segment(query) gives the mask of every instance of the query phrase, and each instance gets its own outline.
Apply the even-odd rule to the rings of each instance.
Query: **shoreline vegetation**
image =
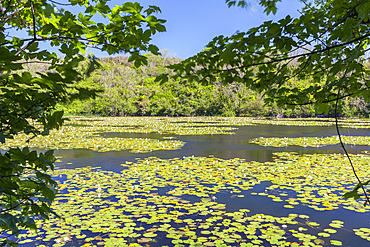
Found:
[[[102,90],[96,99],[79,100],[59,105],[58,110],[62,110],[68,115],[103,116],[216,116],[233,117],[237,116],[244,117],[321,117],[334,116],[334,109],[330,110],[326,116],[317,111],[313,105],[297,106],[293,109],[286,107],[279,107],[274,104],[264,104],[267,96],[239,83],[225,85],[219,79],[208,85],[203,85],[197,82],[190,82],[178,79],[162,83],[155,81],[156,77],[164,73],[172,73],[166,66],[182,61],[180,59],[169,56],[164,52],[162,56],[148,54],[148,63],[138,68],[128,61],[128,57],[122,56],[99,58],[100,66],[89,64],[87,60],[80,65],[79,69],[81,76],[76,82],[78,87]],[[361,98],[343,99],[339,105],[338,112],[339,116],[352,117],[369,117],[370,104]],[[25,69],[33,73],[38,72],[45,72],[47,67],[43,64],[29,63]],[[293,78],[290,82],[297,85],[309,83]]]

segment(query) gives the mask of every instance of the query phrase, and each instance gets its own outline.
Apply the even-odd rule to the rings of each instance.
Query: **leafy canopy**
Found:
[[[244,83],[246,86],[264,93],[268,102],[276,101],[278,105],[285,105],[291,108],[304,105],[314,105],[318,112],[328,112],[330,105],[334,106],[336,114],[339,100],[344,98],[361,97],[368,103],[370,99],[370,73],[366,56],[368,55],[370,38],[370,2],[366,0],[324,0],[306,1],[302,0],[304,6],[299,17],[293,18],[289,15],[277,22],[267,21],[261,25],[246,32],[238,32],[229,37],[221,36],[216,37],[198,54],[170,67],[176,71],[175,78],[180,77],[202,82],[206,84],[219,79],[226,84],[236,83]],[[370,182],[361,182],[355,171],[353,164],[342,142],[341,143],[355,174],[358,184],[353,191],[344,195],[348,198],[359,198],[358,189],[361,188],[366,198],[366,203],[370,203],[370,199],[364,187]],[[260,0],[259,2],[267,14],[271,13],[275,14],[277,10],[276,3],[281,0]],[[225,0],[229,6],[248,7],[248,2],[243,0]],[[157,77],[158,82],[169,80],[167,75]],[[336,126],[339,135],[338,124]]]
[[[154,15],[161,10],[155,6],[149,6],[146,10],[138,3],[126,2],[119,6],[113,6],[106,0],[69,0],[61,2],[50,0],[5,0],[0,2],[0,142],[4,143],[18,133],[29,133],[31,138],[38,134],[47,135],[51,129],[60,127],[63,122],[63,111],[55,111],[56,103],[76,99],[93,98],[97,91],[75,86],[74,81],[83,76],[75,69],[80,61],[85,59],[84,54],[87,47],[96,48],[111,54],[120,53],[127,53],[131,55],[130,60],[137,66],[146,63],[146,58],[140,52],[150,52],[158,55],[158,48],[150,43],[152,34],[165,31],[164,20],[158,19]],[[36,230],[34,219],[35,215],[47,219],[51,211],[50,206],[56,193],[56,184],[46,172],[53,167],[55,159],[51,150],[45,153],[16,148],[0,152],[0,244],[15,244],[7,238],[19,232],[22,227]],[[24,64],[41,63],[49,65],[48,70],[44,72],[31,73],[24,70]],[[39,49],[40,42],[47,42],[58,49],[63,58],[59,58],[55,52]],[[96,67],[97,60],[91,57],[89,68]]]
[[[246,32],[239,32],[229,37],[221,36],[216,37],[207,45],[203,51],[171,67],[177,71],[176,77],[181,77],[206,83],[212,82],[219,78],[226,84],[234,82],[239,82],[265,93],[269,101],[275,101],[281,105],[287,105],[293,108],[298,105],[313,104],[321,111],[327,111],[329,107],[328,103],[334,104],[338,98],[363,96],[366,101],[370,100],[369,81],[369,69],[365,65],[365,56],[369,48],[370,2],[365,0],[317,0],[315,1],[301,1],[305,4],[299,17],[295,18],[288,16],[276,22],[268,21]],[[264,7],[267,14],[276,13],[278,0],[259,0],[260,5]],[[248,1],[239,1],[225,0],[229,6],[248,7]],[[297,79],[306,83],[293,83],[292,78]],[[166,76],[161,76],[157,80],[166,80]]]

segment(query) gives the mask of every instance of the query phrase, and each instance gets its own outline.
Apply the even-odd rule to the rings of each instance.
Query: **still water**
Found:
[[[103,169],[119,172],[126,161],[133,162],[138,159],[144,159],[151,156],[155,156],[163,159],[180,158],[184,156],[201,156],[205,157],[212,156],[223,159],[240,158],[250,161],[266,162],[272,160],[274,152],[296,152],[300,154],[315,153],[344,153],[340,145],[332,145],[319,148],[291,146],[281,148],[265,147],[249,143],[249,140],[259,137],[323,137],[336,135],[336,127],[309,127],[262,125],[236,127],[235,134],[229,135],[176,136],[172,135],[173,139],[184,141],[185,145],[182,149],[167,151],[157,151],[149,153],[131,153],[127,151],[101,153],[88,150],[57,150],[55,154],[63,160],[57,165],[62,168],[73,168],[87,166],[97,166]],[[297,205],[293,210],[284,208],[283,204],[273,202],[268,197],[252,196],[248,190],[243,198],[232,198],[227,194],[218,194],[218,202],[227,204],[226,210],[230,212],[244,208],[250,209],[252,214],[267,214],[277,216],[286,216],[290,213],[310,215],[310,221],[320,222],[321,228],[326,228],[333,219],[345,221],[344,229],[338,229],[337,239],[343,242],[343,246],[365,247],[370,245],[367,241],[353,234],[352,228],[369,227],[370,213],[359,213],[342,209],[320,212],[303,205]],[[100,133],[104,137],[139,138],[149,138],[162,139],[167,135],[153,134],[119,133]],[[366,136],[370,135],[369,131],[365,129],[342,128],[341,135]],[[370,146],[346,145],[349,153],[359,153],[364,150],[370,150]],[[263,192],[270,183],[264,182],[254,187],[254,192]],[[309,233],[314,230],[308,228]],[[330,247],[330,242],[325,244]]]
[[[177,158],[181,158],[184,156],[200,156],[205,157],[212,156],[223,159],[241,158],[247,161],[255,161],[262,162],[271,161],[274,152],[297,152],[301,154],[308,153],[344,153],[340,145],[333,145],[325,146],[320,148],[291,146],[279,148],[271,147],[265,147],[250,143],[249,140],[260,137],[286,137],[290,138],[301,137],[323,137],[336,135],[336,129],[332,126],[305,127],[295,126],[257,125],[255,126],[238,126],[233,132],[236,134],[228,135],[173,136],[172,137],[176,140],[184,141],[186,143],[184,147],[178,150],[163,150],[146,153],[132,153],[128,151],[114,151],[101,153],[83,149],[73,150],[56,150],[55,155],[63,157],[64,162],[59,166],[62,168],[73,168],[87,166],[98,166],[106,170],[118,171],[122,170],[121,164],[127,161],[132,162],[138,159],[144,159],[148,157],[153,156],[164,159]],[[169,135],[156,134],[120,133],[100,133],[104,137],[141,138],[148,138],[161,139]],[[366,129],[357,129],[345,128],[340,130],[342,135],[366,136],[370,135],[370,132]],[[349,152],[354,153],[358,153],[364,150],[370,150],[370,146],[345,145]],[[65,165],[67,162],[72,164]]]

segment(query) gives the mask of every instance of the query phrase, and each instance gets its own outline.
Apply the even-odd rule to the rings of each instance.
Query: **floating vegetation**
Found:
[[[262,118],[260,119],[253,119],[252,122],[256,124],[264,124],[277,125],[298,126],[331,126],[335,124],[335,119],[329,118],[278,118],[280,119],[275,118],[271,119]]]
[[[98,168],[56,169],[54,173],[60,184],[60,192],[53,207],[63,219],[54,218],[46,222],[39,221],[39,233],[22,233],[17,240],[20,245],[33,246],[181,246],[339,246],[344,244],[339,240],[346,223],[334,218],[328,225],[310,220],[310,216],[300,212],[304,207],[325,213],[335,210],[345,210],[350,213],[369,213],[369,208],[364,207],[362,201],[344,199],[341,195],[352,190],[355,184],[351,169],[343,155],[330,154],[298,155],[294,153],[277,153],[273,161],[263,163],[238,159],[224,160],[212,157],[189,157],[170,159],[149,158],[132,163],[126,162],[121,173],[102,170]],[[261,123],[306,126],[332,125],[333,121],[329,119],[311,120],[277,120],[242,118],[195,117],[185,118],[149,117],[95,118],[77,117],[71,119],[64,127],[45,137],[37,137],[26,143],[27,135],[20,135],[3,147],[28,145],[32,147],[65,149],[86,148],[99,152],[121,150],[129,150],[133,152],[146,152],[163,149],[179,149],[185,144],[175,138],[179,135],[233,134],[234,127]],[[239,206],[231,211],[229,205],[237,200],[252,200],[256,197],[282,209],[280,216],[252,212],[248,204]],[[270,145],[328,145],[330,138],[304,140],[304,138],[288,139],[259,138],[258,142]],[[163,134],[163,140],[143,138],[105,138],[98,134],[107,132],[132,133],[154,133]],[[353,237],[370,241],[370,229],[359,227],[353,230]],[[363,167],[369,163],[369,155],[351,155],[355,164]],[[368,127],[368,121],[350,121],[340,123],[349,126]],[[362,180],[366,181],[370,174],[369,169],[356,170]],[[368,143],[363,137],[350,137],[353,144]]]
[[[340,196],[353,188],[352,174],[342,155],[324,155],[320,154],[299,156],[291,153],[278,153],[275,161],[263,163],[250,162],[240,159],[223,160],[212,157],[184,157],[184,159],[162,159],[151,157],[134,163],[126,162],[121,173],[100,170],[96,168],[56,169],[53,176],[59,177],[61,194],[56,198],[55,209],[64,219],[52,219],[47,222],[37,222],[42,230],[37,234],[27,233],[20,235],[19,244],[32,243],[39,246],[144,246],[148,245],[165,246],[305,246],[343,245],[335,237],[340,235],[345,223],[334,218],[327,227],[310,220],[308,215],[292,213],[281,217],[265,214],[253,213],[247,208],[240,208],[231,212],[227,210],[228,204],[220,203],[219,198],[227,196],[229,201],[248,195],[260,196],[270,198],[272,203],[280,204],[294,208],[298,204],[321,211],[343,209],[361,212],[368,212],[361,202],[345,199]],[[368,164],[369,156],[356,155],[352,157],[357,164]],[[254,188],[264,181],[270,181],[265,191],[257,193]],[[370,231],[360,228],[354,232],[361,237],[367,239]],[[358,171],[361,177],[369,176],[370,171]]]
[[[352,190],[354,185],[351,168],[343,155],[324,155],[320,154],[306,155],[296,155],[292,153],[277,153],[278,158],[273,162],[246,162],[242,159],[225,160],[214,158],[192,158],[164,160],[154,158],[139,162],[129,168],[134,170],[134,174],[127,174],[132,170],[125,170],[125,175],[137,179],[138,174],[144,174],[148,179],[153,180],[154,185],[158,187],[175,186],[176,188],[168,192],[172,196],[193,195],[200,197],[207,197],[218,192],[226,190],[237,195],[242,191],[249,190],[262,181],[268,181],[273,184],[268,186],[265,192],[257,195],[269,197],[274,201],[281,202],[292,208],[301,203],[318,211],[338,209],[340,204],[347,209],[365,213],[368,209],[362,206],[362,202],[341,198],[344,193]],[[352,160],[359,165],[365,165],[369,163],[370,156],[353,155]],[[363,179],[369,177],[370,171],[364,169],[356,172]],[[257,194],[252,191],[252,195]]]
[[[327,145],[333,145],[341,143],[338,136],[332,136],[328,137],[310,137],[288,138],[287,137],[281,138],[268,138],[260,137],[249,141],[250,143],[254,143],[262,146],[285,147],[283,146],[293,145],[305,147],[319,147]],[[342,136],[342,140],[344,144],[363,145],[369,145],[370,141],[370,136]]]
[[[205,135],[234,134],[235,126],[262,124],[309,126],[333,125],[333,119],[280,119],[274,120],[243,117],[182,117],[178,118],[168,117],[73,117],[59,130],[51,131],[50,135],[46,136],[38,136],[32,139],[28,140],[31,136],[23,134],[18,135],[12,140],[7,140],[6,146],[1,144],[0,149],[6,149],[10,147],[21,147],[26,146],[47,149],[64,149],[85,148],[100,152],[111,151],[129,150],[132,152],[147,152],[164,149],[167,150],[179,149],[185,144],[181,141],[169,139],[161,140],[146,138],[103,138],[99,133],[155,133],[167,135]],[[259,138],[251,142],[263,145],[282,146],[291,145],[316,146],[334,144],[338,142],[335,136],[325,138],[295,138],[291,139],[285,138]],[[368,127],[370,122],[363,120],[344,120],[340,123],[349,127]],[[369,139],[366,137],[346,137],[348,142],[354,144],[367,144]],[[163,135],[163,139],[169,138]]]
[[[225,134],[235,134],[231,131],[236,128],[226,126],[246,125],[250,125],[253,123],[250,123],[251,118],[232,118],[210,117],[185,117],[181,118],[165,117],[101,117],[87,118],[75,117],[77,118],[72,118],[68,124],[71,126],[79,126],[83,125],[87,132],[88,131],[97,133],[108,132],[131,133],[154,133],[176,135],[202,135]]]
[[[176,140],[161,140],[146,138],[104,138],[89,131],[85,131],[80,127],[72,127],[64,127],[59,131],[53,131],[49,136],[38,136],[27,141],[28,136],[24,134],[20,134],[13,139],[7,140],[6,144],[0,146],[1,149],[6,149],[12,147],[22,147],[27,146],[32,148],[53,149],[88,149],[99,152],[129,150],[135,153],[149,152],[157,150],[171,150],[180,149],[186,143]]]
[[[251,122],[255,124],[265,124],[278,125],[299,126],[334,126],[335,124],[335,119],[333,118],[289,118],[271,119],[267,119],[264,118],[260,119],[252,119]],[[370,121],[367,119],[355,119],[345,118],[343,119],[339,119],[338,122],[339,126],[343,127],[352,128],[370,128]]]
[[[265,180],[272,182],[274,184],[266,188],[266,195],[276,200],[282,200],[281,195],[287,199],[283,200],[289,205],[284,205],[289,208],[294,208],[294,205],[302,204],[319,211],[338,209],[340,206],[345,209],[352,210],[359,212],[367,212],[369,208],[364,207],[362,202],[344,199],[342,195],[347,192],[352,190],[354,186],[353,174],[350,166],[345,157],[345,156],[337,154],[324,155],[320,154],[304,155],[301,156],[290,153],[277,153],[278,159],[273,162],[266,162],[255,177],[258,178],[261,173]],[[370,156],[352,155],[351,157],[354,163],[359,166],[363,166],[369,163]],[[365,169],[355,169],[361,179],[369,178],[370,172]],[[280,189],[284,191],[283,194],[279,194]]]
[[[260,124],[281,125],[306,126],[334,126],[336,121],[332,118],[316,118],[274,119],[243,117],[156,117],[72,117],[68,125],[77,126],[82,126],[93,127],[92,131],[97,132],[124,132],[147,133],[154,133],[180,135],[195,135],[218,134],[232,134],[235,128],[226,126],[243,126]],[[339,121],[339,125],[343,127],[358,128],[370,128],[370,121],[363,119],[344,119]]]
[[[370,241],[370,229],[368,228],[362,228],[358,229],[354,229],[355,234],[361,237],[362,238],[366,239],[366,240]]]

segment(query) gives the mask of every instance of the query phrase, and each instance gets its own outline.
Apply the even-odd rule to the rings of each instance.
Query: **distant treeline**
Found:
[[[75,101],[60,106],[67,114],[78,115],[125,116],[260,116],[311,117],[318,114],[312,105],[297,107],[293,110],[271,104],[265,104],[263,95],[247,87],[243,84],[237,84],[223,85],[220,80],[208,85],[203,85],[199,83],[176,80],[170,80],[163,84],[154,81],[157,76],[165,72],[170,73],[166,66],[167,65],[181,61],[175,57],[148,55],[148,64],[139,68],[128,62],[128,57],[121,56],[102,58],[98,60],[102,67],[91,68],[88,62],[83,63],[80,68],[82,76],[77,83],[85,87],[104,90],[97,98],[84,101]],[[361,99],[349,99],[341,101],[339,114],[346,116],[368,116],[370,105]],[[30,65],[29,70],[35,71],[43,68]]]

